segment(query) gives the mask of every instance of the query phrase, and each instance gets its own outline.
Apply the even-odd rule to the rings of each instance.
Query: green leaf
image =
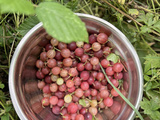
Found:
[[[156,81],[152,81],[152,89],[159,89],[160,87],[160,83],[159,83]],[[159,95],[159,100],[160,98],[160,93]]]
[[[144,68],[144,73],[148,72],[150,70],[151,66],[151,64],[146,64]]]
[[[148,71],[144,74],[147,75],[152,75],[152,76],[156,74],[157,72],[157,70],[156,69],[152,69]],[[148,65],[147,63],[146,65]],[[151,69],[151,66],[150,67]]]
[[[152,26],[150,27],[154,30],[155,30],[160,33],[160,28],[159,28]]]
[[[83,106],[84,107],[86,107],[86,103],[84,99],[80,99],[79,102],[79,104]]]
[[[150,90],[146,92],[147,95],[151,97],[154,101],[155,102],[160,105],[160,94],[153,90]],[[153,86],[155,85],[154,83]],[[159,87],[158,86],[158,88],[159,88]],[[160,107],[160,106],[159,105],[159,107]]]
[[[152,29],[157,30],[155,31],[160,32],[160,20],[158,21],[153,25]]]
[[[153,26],[157,28],[160,28],[160,20],[156,22]]]
[[[136,28],[131,25],[123,22],[120,24],[118,23],[120,22],[114,22],[114,24],[111,20],[110,22],[112,22],[112,24],[113,24],[125,34],[128,39],[129,39],[131,43],[135,43],[139,38],[140,36],[136,33],[139,32],[135,29]],[[118,17],[117,18],[118,20]]]
[[[137,52],[141,62],[141,63],[144,68],[144,65],[145,59],[143,58],[149,54],[154,54],[153,51],[152,51],[149,49],[147,48],[149,47],[147,43],[146,45],[144,42],[137,41],[134,45],[135,48]]]
[[[152,98],[149,102],[149,100],[145,98],[144,97],[142,102],[141,100],[141,104],[140,102],[141,106],[141,108],[144,109],[144,113],[149,115],[152,119],[153,120],[158,120],[160,115],[160,112],[157,110],[160,108],[159,104],[158,104],[155,102],[154,101]]]
[[[0,0],[0,11],[1,13],[5,13],[9,12],[14,13],[26,14],[27,15],[34,14],[35,12],[34,8],[32,3],[26,0]]]
[[[147,24],[147,20],[146,17],[145,12],[141,10],[139,14],[137,19],[135,19],[139,22],[145,22],[143,23]]]
[[[3,83],[0,82],[0,89],[3,89],[5,87]]]
[[[139,13],[140,12],[136,9],[129,9],[129,14],[134,15],[138,15]]]
[[[137,19],[137,21],[141,22],[145,22],[143,23],[147,24],[145,25],[150,27],[157,22],[158,18],[155,16],[154,18],[154,14],[150,13],[145,14],[143,10],[143,13],[141,10],[140,13]]]
[[[148,75],[144,75],[144,79],[147,81],[149,81],[151,79]]]
[[[112,53],[108,55],[107,58],[108,61],[111,61],[115,63],[119,60],[119,56],[115,55],[117,54]]]
[[[160,56],[158,55],[146,55],[148,56],[144,57],[146,61],[145,60],[144,64],[150,64],[151,68],[160,68]]]
[[[1,115],[1,120],[9,120],[9,113],[5,113],[2,117]]]
[[[19,33],[23,36],[32,28],[37,24],[39,23],[39,21],[37,17],[35,16],[31,16],[27,18],[24,20],[24,21],[17,30],[19,32],[21,32]]]
[[[44,3],[40,3],[38,7],[36,8],[36,12],[38,17],[40,21],[42,21],[44,27],[48,33],[49,34],[53,37],[62,42],[69,43],[73,41],[81,41],[88,42],[88,34],[85,25],[78,16],[74,14],[71,10],[58,3],[50,2],[42,2]]]
[[[0,102],[1,100],[4,104],[6,100],[6,95],[1,89],[0,91]]]
[[[141,31],[141,33],[150,33],[151,31],[151,30],[148,26],[144,25],[145,26],[140,27]]]
[[[148,22],[147,23],[148,26],[150,26],[154,24],[155,22],[153,19],[154,15],[151,13],[147,13],[146,16]]]
[[[6,106],[5,108],[6,112],[9,112],[11,110],[12,106]]]
[[[76,11],[78,7],[77,8],[79,1],[77,0],[73,0],[68,2],[65,4],[65,8],[66,7],[72,10],[72,11]],[[65,1],[64,0],[64,2],[65,2]]]
[[[145,89],[147,91],[151,89],[152,87],[152,82],[148,82],[148,83]]]

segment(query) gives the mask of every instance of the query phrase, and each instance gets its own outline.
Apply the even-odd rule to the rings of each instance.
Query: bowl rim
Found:
[[[9,90],[12,102],[17,114],[18,114],[19,118],[23,120],[28,120],[26,116],[23,111],[19,105],[18,101],[17,100],[18,98],[16,92],[16,86],[14,82],[14,72],[13,72],[15,68],[16,62],[20,53],[21,50],[27,41],[29,37],[33,35],[37,30],[43,26],[42,22],[41,22],[36,25],[30,30],[28,32],[21,40],[18,45],[15,51],[11,61],[9,72]],[[139,75],[139,95],[137,96],[137,100],[135,106],[136,109],[139,109],[140,105],[140,101],[142,100],[143,92],[143,74],[141,64],[138,56],[134,48],[130,42],[124,34],[117,28],[113,25],[107,21],[102,19],[103,18],[96,17],[88,14],[80,13],[74,13],[77,15],[81,18],[89,18],[100,22],[109,26],[113,29],[120,35],[121,35],[121,39],[122,37],[124,41],[128,41],[124,43],[131,49],[132,54],[134,55],[134,59],[137,64],[137,68]],[[132,120],[134,117],[135,113],[133,110],[128,119],[128,120]]]

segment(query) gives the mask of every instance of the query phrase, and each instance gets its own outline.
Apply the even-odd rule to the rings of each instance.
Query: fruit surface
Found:
[[[123,65],[119,59],[116,64],[111,60],[107,60],[107,56],[112,53],[113,53],[114,49],[109,45],[108,36],[104,33],[100,33],[96,34],[89,34],[89,42],[85,43],[80,41],[76,42],[72,42],[68,44],[61,42],[53,38],[49,38],[50,41],[43,49],[35,63],[37,70],[35,76],[38,78],[37,87],[41,90],[43,97],[41,100],[41,105],[44,107],[50,107],[53,114],[58,115],[62,115],[63,120],[91,120],[98,115],[99,120],[103,117],[98,113],[104,110],[109,107],[114,114],[118,114],[121,108],[121,102],[114,100],[120,100],[122,99],[116,91],[109,83],[102,71],[100,65],[101,64],[112,84],[122,92],[127,97],[127,92],[122,88],[124,87],[122,84],[125,71]]]

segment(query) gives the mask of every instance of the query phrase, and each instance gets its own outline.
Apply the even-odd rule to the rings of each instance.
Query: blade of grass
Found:
[[[17,33],[14,38],[12,44],[11,48],[10,49],[9,55],[8,64],[10,66],[11,57],[14,46],[14,45],[16,38],[16,37],[18,33]]]
[[[9,23],[6,21],[4,21],[5,29],[8,34],[9,32],[9,35],[13,37],[13,33],[17,31],[15,30],[14,27],[11,26],[10,23]],[[6,28],[6,26],[7,26],[7,27]]]
[[[7,69],[5,68],[1,68],[8,76],[8,71],[4,69]]]
[[[102,71],[106,78],[108,82],[116,91],[123,99],[130,107],[134,110],[141,120],[144,120],[140,113],[139,112],[129,100],[116,88],[109,79],[104,70],[100,63],[99,64],[100,66]]]
[[[5,37],[4,37],[3,38],[3,44],[5,55],[8,61],[8,56],[6,48],[6,41]],[[5,31],[5,26],[4,23],[2,28],[3,30],[3,36],[7,35],[6,34]]]
[[[125,5],[120,4],[116,1],[113,1],[115,6],[117,6],[121,8],[124,12],[128,12],[127,11],[123,6]]]
[[[0,64],[0,68],[9,68],[9,66],[1,65]]]
[[[93,15],[94,15],[92,10],[91,9],[89,5],[86,1],[87,0],[84,0],[84,1],[88,8],[92,16]]]
[[[78,12],[86,7],[87,7],[87,5],[83,5],[85,6],[81,7],[74,12]],[[88,3],[89,6],[91,3]]]
[[[90,14],[79,4],[77,5],[81,8],[79,9],[86,14]]]
[[[8,17],[10,13],[9,13],[1,20],[0,24],[2,24],[4,20]]]

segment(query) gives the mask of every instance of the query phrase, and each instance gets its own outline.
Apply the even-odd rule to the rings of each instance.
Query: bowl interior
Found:
[[[21,119],[46,120],[55,119],[57,120],[62,118],[59,116],[55,116],[51,111],[49,107],[42,108],[41,101],[42,97],[42,92],[38,89],[37,84],[38,80],[35,75],[36,71],[35,63],[43,47],[44,46],[49,43],[49,40],[45,37],[47,34],[43,28],[41,22],[31,30],[22,40],[18,46],[13,57],[11,65],[9,78],[10,80],[9,84],[10,88],[10,92],[14,106],[18,114]],[[113,48],[113,51],[121,57],[126,70],[124,73],[123,81],[124,79],[123,86],[125,90],[126,90],[128,94],[127,96],[136,108],[138,108],[141,98],[142,94],[142,73],[139,60],[137,55],[134,49],[127,39],[119,30],[109,23],[101,19],[96,17],[78,14],[82,20],[85,22],[87,29],[89,33],[95,33],[104,32],[110,36],[109,38],[110,44]],[[116,116],[109,108],[105,110],[101,113],[104,120],[113,119],[132,119],[134,115],[133,110],[129,107],[122,101],[119,99],[114,99],[122,104],[120,112]]]

